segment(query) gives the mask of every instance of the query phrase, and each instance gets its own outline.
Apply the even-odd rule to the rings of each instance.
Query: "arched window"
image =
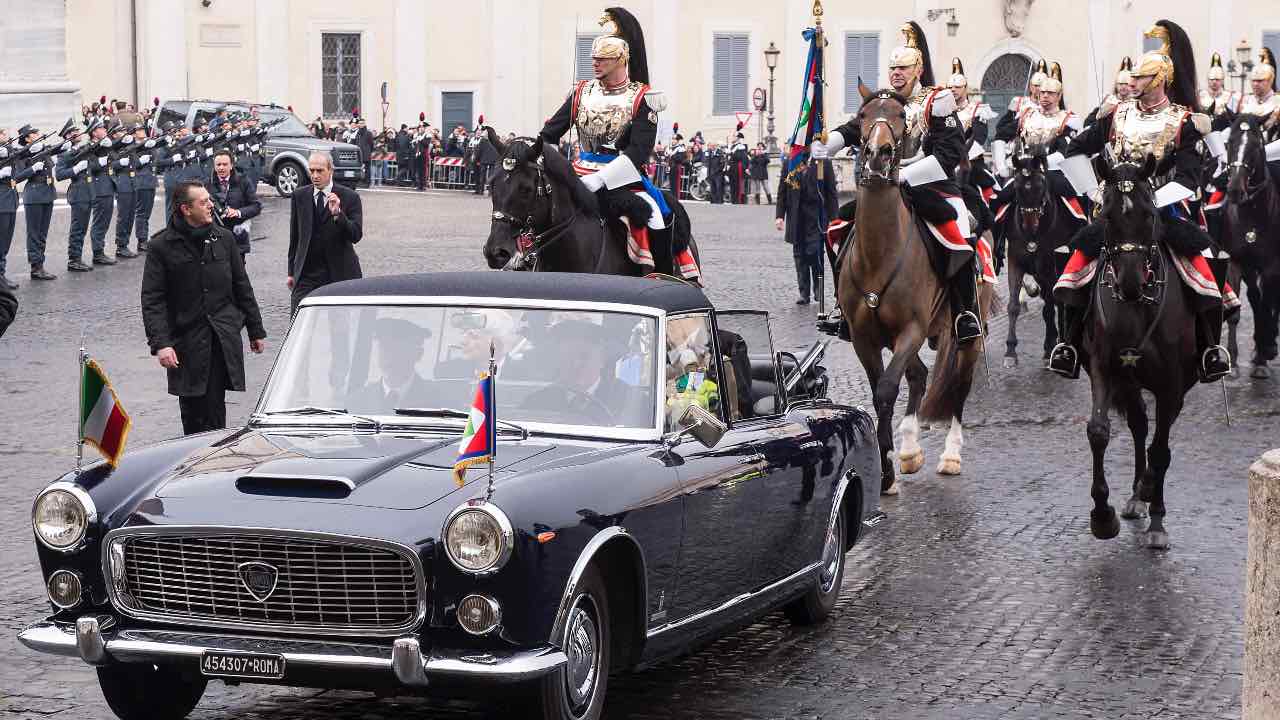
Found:
[[[1030,76],[1031,60],[1023,55],[1010,53],[1002,55],[994,60],[988,67],[983,76],[981,86],[983,101],[999,115],[1003,115],[1013,98],[1025,94]]]

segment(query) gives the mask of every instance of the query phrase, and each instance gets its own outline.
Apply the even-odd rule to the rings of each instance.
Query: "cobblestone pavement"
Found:
[[[1023,315],[1024,363],[1008,371],[993,357],[990,380],[979,379],[967,418],[964,474],[947,480],[931,474],[945,434],[938,427],[925,432],[926,472],[904,480],[902,495],[883,502],[891,520],[851,553],[842,595],[832,620],[815,628],[794,629],[778,613],[674,663],[612,681],[606,716],[613,719],[668,718],[1229,718],[1240,714],[1247,466],[1263,451],[1280,443],[1280,392],[1277,381],[1229,380],[1235,427],[1225,428],[1219,388],[1197,387],[1175,431],[1168,486],[1170,550],[1154,554],[1140,546],[1134,524],[1113,541],[1097,541],[1088,534],[1088,385],[1064,381],[1039,369],[1039,312]],[[29,528],[29,504],[38,488],[73,463],[75,351],[82,330],[135,418],[134,447],[177,434],[178,411],[144,342],[138,305],[142,260],[20,289],[21,316],[0,344],[0,448],[5,478],[0,494],[0,561],[0,713],[0,717],[111,718],[91,671],[78,661],[37,655],[16,643],[15,632],[47,611]],[[796,307],[790,250],[773,230],[769,208],[698,205],[690,209],[717,305],[771,310],[779,349],[800,350],[813,340],[813,307]],[[489,204],[470,195],[365,193],[366,236],[358,248],[367,274],[480,267]],[[193,718],[521,717],[520,707],[404,698],[376,700],[370,694],[212,685]],[[288,205],[269,198],[248,263],[270,335],[270,352],[247,358],[251,392],[231,395],[230,417],[241,421],[256,398],[287,324],[288,294],[283,283]],[[836,343],[827,357],[837,400],[865,402],[866,384],[848,346]],[[1129,437],[1118,421],[1109,464],[1121,493],[1132,471]],[[65,238],[69,215],[56,210],[51,238]],[[24,268],[21,230],[10,257],[10,269]],[[54,249],[48,266],[61,269],[64,256]],[[1002,350],[1003,318],[995,318],[995,335]]]

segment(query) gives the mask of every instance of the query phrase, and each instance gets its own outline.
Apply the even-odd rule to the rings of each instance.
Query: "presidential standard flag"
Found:
[[[494,378],[492,371],[481,374],[466,426],[459,447],[459,455],[454,466],[454,477],[459,487],[465,484],[465,474],[468,467],[485,462],[491,463],[496,455],[496,444],[497,440]]]
[[[100,451],[111,466],[115,467],[124,450],[131,425],[131,420],[120,403],[105,373],[96,361],[86,358],[81,364],[81,391],[80,438]]]
[[[792,187],[799,188],[798,174],[803,171],[810,157],[810,148],[813,142],[821,137],[825,128],[824,105],[825,65],[824,61],[825,41],[820,25],[803,30],[803,36],[809,45],[802,88],[803,92],[801,105],[796,124],[789,139],[787,156],[783,160],[783,175]]]

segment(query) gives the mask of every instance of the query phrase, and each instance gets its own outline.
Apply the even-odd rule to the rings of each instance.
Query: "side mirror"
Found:
[[[682,428],[681,432],[672,438],[668,445],[673,446],[683,435],[690,435],[707,448],[712,448],[719,442],[727,431],[727,425],[712,413],[697,405],[689,405],[679,418],[678,423]]]

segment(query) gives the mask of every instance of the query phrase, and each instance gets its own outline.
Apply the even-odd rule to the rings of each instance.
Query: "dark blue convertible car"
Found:
[[[795,623],[816,623],[830,612],[839,593],[846,551],[883,517],[878,508],[879,465],[872,421],[865,412],[828,401],[821,343],[801,357],[774,351],[765,313],[717,312],[699,289],[677,281],[535,273],[459,273],[393,277],[336,283],[310,295],[295,319],[259,403],[245,427],[163,442],[128,454],[115,470],[103,463],[52,482],[34,501],[33,526],[53,613],[20,633],[21,642],[38,651],[79,657],[97,669],[103,694],[121,718],[180,718],[195,708],[209,680],[449,694],[487,691],[501,683],[531,691],[530,716],[577,719],[600,717],[610,673],[670,658],[780,607]],[[498,452],[492,476],[484,465],[469,468],[460,487],[452,469],[478,375],[492,355],[496,370]]]

